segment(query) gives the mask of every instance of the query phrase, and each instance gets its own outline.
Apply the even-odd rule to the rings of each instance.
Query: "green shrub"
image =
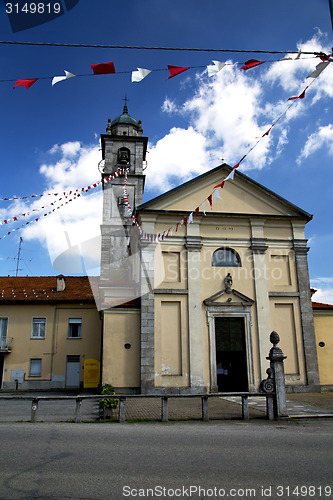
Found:
[[[104,398],[99,400],[99,407],[100,409],[107,408],[111,408],[113,409],[117,408],[118,404],[118,400],[117,399],[109,398]],[[102,386],[101,393],[103,395],[113,395],[115,394],[114,387],[110,384],[105,384]]]

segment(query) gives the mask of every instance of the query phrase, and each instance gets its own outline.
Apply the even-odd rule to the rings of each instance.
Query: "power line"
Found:
[[[293,54],[298,54],[298,51],[288,51],[256,50],[234,49],[215,49],[211,48],[169,47],[143,46],[134,46],[112,45],[84,44],[57,43],[39,42],[0,41],[0,44],[16,45],[39,46],[71,47],[78,48],[94,48],[117,49],[140,50],[153,50],[176,51],[184,51],[207,52],[217,52],[240,53],[253,53],[276,54],[284,54],[288,53]],[[314,54],[317,52],[311,51],[302,51],[303,54]]]

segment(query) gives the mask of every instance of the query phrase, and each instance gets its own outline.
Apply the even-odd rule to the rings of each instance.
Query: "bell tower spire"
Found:
[[[114,174],[120,168],[127,169],[127,195],[129,204],[133,210],[142,203],[145,177],[143,173],[143,166],[146,156],[148,138],[143,136],[141,122],[129,115],[127,104],[128,100],[126,95],[122,114],[113,119],[109,119],[107,124],[106,133],[101,135],[102,157],[105,162],[102,174],[102,179],[107,178],[110,174]],[[110,282],[129,282],[133,278],[128,261],[131,250],[129,246],[133,229],[133,221],[128,212],[124,198],[124,186],[125,178],[123,174],[103,184],[103,219],[101,227],[102,244],[101,249],[101,279]]]

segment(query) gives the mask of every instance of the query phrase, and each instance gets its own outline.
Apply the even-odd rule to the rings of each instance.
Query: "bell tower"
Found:
[[[125,176],[121,173],[119,176],[103,184],[103,218],[101,228],[101,268],[100,272],[101,282],[100,290],[105,300],[113,297],[116,289],[120,290],[125,283],[130,283],[135,279],[131,256],[133,249],[132,233],[133,229],[133,221],[128,212],[124,197],[124,190]],[[102,180],[121,169],[127,169],[127,197],[132,210],[142,202],[145,178],[143,167],[146,156],[148,138],[143,136],[141,122],[129,115],[126,102],[122,114],[113,120],[109,119],[105,134],[101,134],[102,157],[104,161],[104,165],[102,173]],[[130,293],[124,291],[123,294]]]

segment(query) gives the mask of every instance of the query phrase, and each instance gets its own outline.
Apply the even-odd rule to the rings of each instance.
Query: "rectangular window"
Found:
[[[6,347],[7,338],[7,334],[8,318],[0,318],[0,347],[1,349],[5,349]]]
[[[46,318],[33,318],[32,321],[32,332],[31,337],[34,338],[38,338],[43,339],[45,338]]]
[[[81,333],[82,319],[80,318],[69,318],[68,338],[81,338]]]
[[[36,359],[30,359],[30,370],[29,375],[32,376],[41,376],[41,366],[42,360],[38,358],[39,359],[35,358]]]

